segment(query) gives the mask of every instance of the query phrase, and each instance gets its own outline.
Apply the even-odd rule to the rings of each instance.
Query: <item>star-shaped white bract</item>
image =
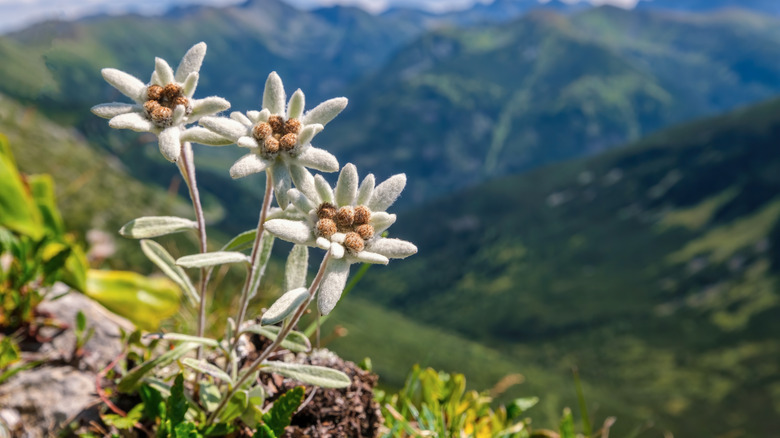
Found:
[[[232,144],[224,138],[200,127],[184,129],[185,125],[196,122],[202,117],[218,113],[229,108],[230,104],[227,100],[215,96],[198,99],[192,99],[199,79],[199,70],[206,52],[206,44],[201,42],[189,49],[182,59],[175,73],[166,61],[160,58],[155,58],[155,69],[148,84],[125,72],[111,68],[105,68],[101,72],[105,80],[124,95],[132,99],[134,103],[108,103],[95,106],[91,109],[93,113],[101,117],[110,119],[109,126],[118,129],[129,129],[139,132],[150,132],[158,135],[160,151],[165,158],[173,162],[178,161],[181,151],[181,142],[190,141],[212,145]]]
[[[294,209],[300,213],[297,220],[294,214],[289,214],[290,219],[272,219],[265,222],[265,229],[279,238],[299,244],[318,247],[330,251],[330,256],[322,282],[319,289],[318,306],[321,313],[326,316],[336,305],[346,284],[351,263],[387,264],[390,258],[404,258],[417,253],[416,245],[403,240],[385,238],[380,235],[396,221],[396,215],[384,211],[395,202],[406,184],[405,174],[396,175],[375,187],[374,174],[368,174],[359,186],[356,167],[350,163],[342,169],[334,191],[321,175],[314,176],[313,181],[288,191],[292,206],[286,210]]]
[[[343,97],[335,98],[325,101],[304,115],[305,96],[299,88],[292,96],[287,104],[283,83],[276,72],[272,72],[267,79],[263,95],[261,111],[250,111],[245,114],[233,112],[229,118],[219,117],[206,117],[201,120],[200,124],[218,135],[229,139],[241,147],[249,148],[251,152],[237,160],[230,170],[230,174],[234,179],[265,171],[269,172],[273,180],[277,201],[283,209],[290,203],[287,194],[293,183],[298,186],[314,180],[307,168],[311,168],[324,172],[336,172],[339,166],[336,157],[324,150],[311,146],[311,140],[318,133],[347,106],[347,99]]]

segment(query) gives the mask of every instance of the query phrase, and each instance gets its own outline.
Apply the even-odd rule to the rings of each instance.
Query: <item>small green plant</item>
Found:
[[[382,406],[385,422],[384,436],[396,438],[433,436],[437,437],[512,438],[557,438],[594,437],[607,438],[614,418],[607,419],[603,428],[592,434],[588,422],[582,426],[586,429],[584,434],[576,434],[573,417],[570,408],[565,408],[557,431],[532,427],[532,422],[526,413],[540,401],[538,397],[519,398],[496,408],[492,407],[493,398],[486,393],[466,390],[465,375],[440,372],[430,368],[423,369],[416,365],[410,373],[402,389],[396,394],[379,393],[378,398]]]
[[[384,234],[397,218],[386,211],[402,192],[407,178],[401,173],[378,185],[371,173],[360,182],[355,165],[344,165],[334,188],[320,175],[312,175],[309,169],[330,173],[340,169],[335,155],[311,145],[312,139],[347,106],[347,98],[333,98],[304,113],[305,94],[297,89],[288,101],[281,79],[274,71],[267,77],[260,110],[231,113],[229,117],[214,116],[231,105],[220,97],[193,98],[207,45],[198,43],[185,54],[176,71],[158,57],[149,84],[121,71],[109,68],[101,70],[105,80],[133,102],[100,104],[91,109],[96,115],[110,119],[109,127],[156,134],[161,155],[176,165],[188,187],[195,219],[165,216],[136,218],[120,229],[122,236],[139,240],[143,253],[180,287],[197,317],[196,333],[157,333],[146,336],[151,352],[163,341],[170,346],[156,354],[134,353],[142,361],[123,373],[116,386],[120,392],[141,394],[144,407],[125,414],[122,420],[110,416],[105,419],[114,426],[136,427],[143,418],[162,436],[225,435],[248,427],[256,430],[254,437],[279,437],[302,400],[303,390],[293,390],[269,403],[258,375],[270,372],[319,387],[342,388],[351,385],[351,379],[339,370],[270,358],[280,349],[298,353],[312,350],[307,336],[293,329],[316,297],[320,316],[328,315],[338,303],[347,283],[352,263],[388,264],[390,258],[404,258],[417,252],[416,246],[403,240],[386,238]],[[237,145],[249,151],[228,170],[233,179],[265,172],[265,190],[256,228],[237,235],[217,251],[210,251],[193,158],[192,142],[213,146]],[[206,336],[207,291],[214,267],[229,264],[245,265],[246,273],[234,317],[228,318],[224,335],[215,339]],[[287,258],[282,295],[258,318],[250,318],[249,303],[258,293],[276,237],[295,243]],[[170,234],[192,231],[197,235],[200,253],[175,258],[156,239]],[[308,281],[309,247],[325,250],[316,275]],[[250,357],[247,352],[248,335],[260,335],[270,342]]]

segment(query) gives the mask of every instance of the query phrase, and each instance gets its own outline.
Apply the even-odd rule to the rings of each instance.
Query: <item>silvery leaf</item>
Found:
[[[267,221],[264,225],[266,230],[271,233],[284,240],[299,244],[306,244],[313,238],[311,229],[306,223],[299,221],[295,221],[283,219],[273,219]]]
[[[261,324],[266,325],[271,325],[283,320],[292,314],[306,301],[309,296],[307,288],[301,287],[287,292],[277,299],[263,315],[261,319]]]
[[[344,388],[351,386],[351,379],[344,373],[335,369],[318,366],[277,361],[265,361],[260,369],[261,372],[274,373],[305,383],[314,385],[325,388]]]
[[[181,139],[180,141],[181,129],[177,126],[172,126],[163,130],[158,136],[159,142],[159,148],[162,155],[168,160],[172,162],[177,162],[181,154]]]
[[[249,153],[237,160],[229,170],[230,176],[234,179],[240,178],[252,174],[261,172],[267,169],[268,163],[255,153]]]
[[[157,129],[155,125],[148,119],[138,112],[130,112],[132,113],[121,114],[114,117],[109,121],[109,127],[116,129],[129,129],[138,132],[155,132]]]
[[[96,115],[103,118],[110,119],[119,115],[134,112],[139,112],[143,109],[138,105],[134,104],[120,103],[115,102],[113,103],[99,104],[91,108],[91,112]]]
[[[197,222],[183,218],[168,216],[156,216],[154,217],[143,217],[132,220],[123,226],[119,231],[122,236],[130,238],[141,239],[157,237],[169,234],[176,233],[198,228]]]
[[[200,69],[206,53],[207,47],[204,42],[200,42],[191,47],[185,54],[176,69],[175,78],[178,82],[182,82],[192,73],[197,73]]]
[[[276,72],[272,72],[268,77],[265,86],[263,97],[262,107],[269,109],[271,114],[280,115],[284,115],[285,97],[285,93],[281,78],[279,76]]]
[[[234,382],[226,372],[214,365],[203,360],[191,358],[185,358],[181,360],[184,365],[203,373],[210,375],[215,378],[228,383],[232,385]]]
[[[356,197],[358,185],[358,176],[356,167],[352,163],[348,163],[342,170],[337,181],[335,192],[335,199],[338,206],[352,205]]]
[[[297,161],[300,165],[324,172],[334,172],[338,170],[339,166],[337,158],[332,154],[322,149],[313,147],[309,147],[297,156]]]
[[[319,288],[318,299],[318,307],[321,314],[326,315],[330,313],[335,307],[339,300],[346,284],[349,273],[350,263],[343,259],[329,259],[322,282]]]
[[[374,189],[368,208],[374,211],[384,211],[394,203],[400,195],[404,188],[406,183],[406,178],[405,174],[398,174],[389,178]]]
[[[143,95],[146,88],[145,84],[135,77],[129,74],[114,68],[105,68],[101,70],[102,77],[111,85],[126,96],[139,103],[143,102],[145,100]]]
[[[186,256],[180,258],[176,260],[176,264],[185,268],[201,268],[225,264],[239,263],[243,262],[248,263],[250,258],[244,254],[239,252],[223,251],[219,251],[217,252],[205,253]]]
[[[173,71],[169,64],[162,58],[157,57],[155,60],[155,71],[161,83],[166,85],[174,82],[175,79]]]
[[[293,93],[288,104],[287,113],[287,119],[300,119],[301,115],[302,115],[305,103],[305,97],[303,92],[299,89]]]
[[[307,125],[316,123],[324,126],[325,125],[332,120],[347,106],[348,100],[344,97],[340,97],[327,100],[305,114],[303,118],[303,123]]]

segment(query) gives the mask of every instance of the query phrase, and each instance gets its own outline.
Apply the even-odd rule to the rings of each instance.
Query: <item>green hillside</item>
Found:
[[[349,160],[388,175],[400,169],[406,171],[416,190],[405,201],[417,201],[499,175],[527,170],[543,164],[594,153],[638,139],[661,128],[693,118],[717,113],[774,96],[780,89],[780,20],[746,13],[687,15],[650,11],[638,12],[603,6],[570,16],[538,11],[511,23],[472,29],[446,29],[430,32],[399,52],[383,70],[349,93],[354,96],[342,122],[322,134],[322,140],[339,146]]]
[[[590,159],[551,166],[520,176],[501,179],[467,190],[399,216],[393,233],[418,245],[420,253],[404,262],[371,272],[352,295],[392,309],[413,320],[464,336],[502,353],[501,361],[513,361],[518,366],[540,367],[562,379],[577,364],[585,381],[597,388],[591,402],[604,407],[618,405],[617,411],[600,413],[619,415],[621,432],[647,419],[679,436],[766,437],[780,429],[780,340],[780,285],[780,101],[772,101],[745,110],[667,130],[626,148]],[[373,343],[381,345],[384,336],[380,327],[363,327],[363,331],[376,333]],[[382,348],[376,348],[374,361],[382,362]]]

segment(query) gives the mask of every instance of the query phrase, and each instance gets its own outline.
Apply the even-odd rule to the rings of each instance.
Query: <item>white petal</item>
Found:
[[[301,115],[302,115],[305,103],[305,97],[303,92],[299,89],[294,92],[294,93],[290,99],[287,110],[287,119],[300,119]]]
[[[268,166],[268,162],[264,160],[255,153],[250,153],[238,159],[229,170],[231,177],[235,179],[247,176],[248,175],[264,171]]]
[[[323,130],[323,125],[319,124],[308,124],[310,125],[305,125],[298,136],[298,144],[304,145],[308,143],[312,140],[315,135]]]
[[[371,214],[370,224],[375,228],[375,234],[378,235],[380,234],[390,227],[396,220],[396,214],[389,214],[385,212],[375,212]]]
[[[234,120],[222,117],[204,117],[199,122],[199,124],[216,133],[231,140],[236,141],[241,137],[246,135],[247,131],[246,127],[240,123]]]
[[[192,101],[192,112],[189,116],[188,121],[190,123],[197,121],[203,117],[215,114],[230,108],[230,104],[226,99],[216,96],[213,96],[202,99],[197,99]]]
[[[319,196],[319,203],[327,202],[332,204],[334,201],[334,195],[329,183],[320,175],[318,173],[315,177],[315,184],[316,190]]]
[[[289,203],[287,193],[291,187],[291,177],[286,165],[278,160],[269,168],[273,180],[275,193],[278,205],[283,208],[286,208]]]
[[[253,123],[263,122],[267,122],[271,112],[264,108],[262,111],[247,111],[247,115]]]
[[[347,106],[348,100],[344,97],[339,97],[328,100],[320,104],[316,107],[305,114],[302,120],[304,124],[318,124],[325,125],[332,120]]]
[[[156,71],[153,71],[151,76],[150,83],[151,84],[152,84],[163,86],[167,84],[162,83]]]
[[[376,264],[381,264],[385,265],[389,263],[389,259],[385,256],[374,252],[368,251],[362,251],[358,253],[351,256],[351,258],[358,262]]]
[[[309,147],[296,157],[297,162],[301,165],[310,168],[324,172],[334,172],[338,170],[339,166],[338,161],[335,156],[325,150],[313,147]]]
[[[185,115],[186,109],[184,105],[176,105],[173,110],[172,121],[172,125],[178,126],[183,124],[183,120]]]
[[[232,112],[231,111],[230,117],[231,119],[236,121],[246,126],[247,127],[251,127],[253,126],[253,122],[246,116],[243,113],[236,111]]]
[[[375,178],[373,174],[368,174],[364,179],[359,188],[357,198],[356,205],[364,205],[368,203],[371,198],[374,189],[375,183]]]
[[[311,173],[304,167],[298,164],[290,163],[289,169],[292,181],[298,189],[306,196],[310,198],[313,198],[317,196],[314,179]]]
[[[142,107],[134,104],[120,103],[115,102],[113,103],[108,103],[96,105],[91,108],[91,112],[96,115],[103,118],[110,119],[116,116],[133,112],[138,112],[142,111]]]
[[[273,219],[265,222],[264,225],[265,229],[279,238],[295,243],[302,244],[312,243],[313,237],[311,229],[305,222],[299,221],[295,221],[284,219]]]
[[[191,99],[197,87],[199,79],[199,72],[191,72],[185,79],[182,86],[182,92],[187,98]]]
[[[371,243],[368,249],[372,251],[390,258],[402,259],[417,253],[418,250],[416,246],[410,242],[398,239],[379,238]]]
[[[337,243],[332,243],[329,250],[331,254],[332,257],[336,259],[340,259],[344,257],[345,253],[345,249],[341,244]]]
[[[306,196],[297,189],[293,188],[288,191],[288,196],[290,200],[293,204],[299,210],[304,213],[308,213],[316,207],[307,196]]]
[[[329,250],[331,243],[329,240],[323,237],[318,237],[316,240],[316,246],[324,250]]]
[[[356,167],[352,163],[348,163],[342,170],[339,176],[336,186],[335,195],[336,205],[341,206],[352,205],[356,197],[358,185],[358,176]]]
[[[122,114],[112,118],[109,122],[109,126],[116,129],[130,129],[137,132],[156,132],[157,128],[154,124],[140,113],[138,112],[133,112],[131,113]]]
[[[349,270],[350,264],[344,260],[332,260],[331,258],[328,262],[322,282],[319,288],[318,301],[318,307],[321,314],[326,315],[330,313],[335,307],[339,300],[346,284],[349,274]]]
[[[172,126],[165,129],[159,134],[159,149],[163,156],[168,160],[172,162],[178,161],[181,153],[181,143],[180,139],[181,129],[177,126]]]
[[[155,71],[161,83],[166,85],[170,83],[174,82],[174,74],[172,69],[168,63],[164,59],[157,57],[155,60]]]
[[[260,147],[259,143],[253,138],[255,137],[247,136],[241,136],[236,143],[238,146],[248,148],[255,148],[255,149]]]
[[[189,49],[182,58],[177,68],[175,75],[175,80],[182,83],[190,74],[199,72],[206,53],[207,47],[204,42],[200,42]]]
[[[105,68],[101,70],[103,78],[111,85],[123,94],[139,103],[145,101],[143,94],[146,89],[145,84],[135,77],[129,74],[119,70],[111,68]]]
[[[284,115],[285,97],[285,91],[280,77],[276,72],[272,72],[268,77],[265,86],[263,97],[262,107],[269,110],[271,114],[278,115]]]
[[[196,126],[197,127],[190,127],[183,132],[181,136],[181,141],[186,141],[193,142],[205,145],[216,146],[223,146],[233,144],[233,141],[214,132],[205,128]]]
[[[375,188],[368,206],[372,211],[384,211],[395,202],[404,188],[406,183],[406,178],[405,174],[397,174],[388,179]]]

